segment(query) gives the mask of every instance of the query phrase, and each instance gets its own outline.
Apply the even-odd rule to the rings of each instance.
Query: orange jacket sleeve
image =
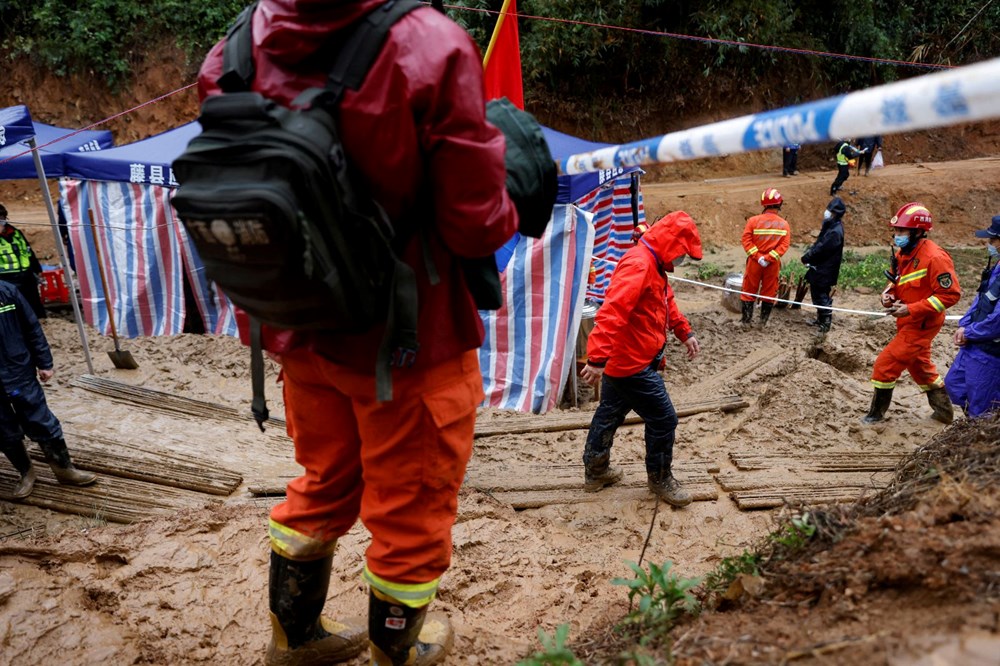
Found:
[[[628,325],[629,318],[642,292],[646,279],[646,271],[650,269],[643,261],[627,261],[623,259],[616,269],[602,305],[597,312],[594,328],[589,335],[587,348],[588,364],[597,367],[604,367],[611,356],[620,331]]]
[[[938,249],[930,257],[927,275],[931,291],[931,296],[908,305],[911,315],[920,318],[943,312],[958,302],[961,296],[961,292],[959,283],[952,258],[945,251]]]
[[[741,239],[742,245],[748,256],[753,256],[758,250],[755,244],[753,234],[754,224],[756,217],[751,217],[746,224]]]

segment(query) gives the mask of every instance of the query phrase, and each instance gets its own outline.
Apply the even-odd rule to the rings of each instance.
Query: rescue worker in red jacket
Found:
[[[271,559],[269,588],[272,634],[266,664],[319,664],[351,659],[370,644],[372,665],[437,663],[444,658],[454,635],[444,613],[426,613],[450,560],[458,491],[471,453],[476,407],[484,397],[477,353],[484,332],[459,259],[488,257],[516,233],[517,211],[505,188],[505,142],[502,133],[486,121],[482,64],[476,45],[462,28],[431,7],[420,7],[393,23],[382,49],[358,90],[347,90],[339,107],[340,132],[346,153],[401,238],[410,238],[400,257],[413,268],[418,284],[418,333],[421,345],[412,366],[392,371],[393,400],[376,402],[374,369],[381,331],[360,335],[266,331],[262,344],[281,363],[287,426],[305,474],[289,483],[286,500],[273,508],[270,518]],[[382,0],[261,0],[252,18],[254,90],[286,106],[306,88],[324,86],[329,73],[331,36],[382,4]],[[335,545],[360,517],[372,536],[362,577],[369,587],[369,619],[322,619]],[[198,78],[202,97],[217,93],[222,63],[222,42],[208,54]],[[433,281],[427,266],[437,267]]]
[[[787,251],[790,245],[790,225],[778,214],[784,201],[781,194],[776,188],[769,188],[761,194],[762,214],[749,218],[742,234],[742,245],[747,255],[747,260],[743,278],[741,300],[742,316],[741,323],[745,329],[752,325],[755,297],[749,294],[759,294],[761,303],[760,316],[760,327],[766,326],[777,296],[781,266],[781,258]]]
[[[862,422],[871,423],[882,421],[889,406],[897,380],[905,369],[926,395],[933,412],[932,418],[947,424],[953,421],[953,410],[942,379],[931,359],[931,343],[945,322],[945,310],[959,302],[961,294],[957,276],[951,256],[926,236],[932,228],[932,215],[921,203],[913,202],[903,205],[889,221],[894,233],[893,279],[882,293],[882,304],[896,320],[897,333],[876,359],[871,380],[875,390],[870,409]]]
[[[666,274],[686,256],[699,260],[703,257],[700,237],[693,219],[681,210],[669,214],[652,226],[622,258],[615,269],[604,302],[595,319],[595,326],[588,339],[588,362],[581,372],[582,380],[593,386],[601,384],[601,398],[590,427],[583,456],[586,492],[595,492],[622,479],[622,471],[609,465],[614,435],[631,409],[645,421],[646,467],[648,486],[655,495],[673,506],[684,507],[693,500],[672,474],[672,456],[678,419],[663,380],[658,372],[663,356],[667,329],[673,330],[667,315],[676,305],[668,306],[669,288]],[[690,335],[684,340],[690,356],[698,353],[697,341]]]

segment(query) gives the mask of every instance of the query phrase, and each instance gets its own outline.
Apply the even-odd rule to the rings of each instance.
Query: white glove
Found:
[[[770,264],[769,263],[764,257],[762,257],[758,259],[759,266],[767,268],[766,267]]]

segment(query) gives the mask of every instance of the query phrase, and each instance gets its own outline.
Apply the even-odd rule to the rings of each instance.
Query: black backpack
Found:
[[[391,400],[391,367],[412,364],[417,350],[417,292],[414,271],[395,254],[400,245],[388,217],[360,184],[344,154],[334,114],[345,89],[360,87],[394,22],[423,4],[415,0],[389,0],[348,28],[325,87],[309,89],[294,100],[294,111],[249,90],[254,76],[251,30],[252,5],[243,12],[228,33],[223,56],[223,73],[218,82],[223,93],[205,99],[199,120],[203,130],[172,165],[180,186],[171,201],[205,265],[206,273],[251,319],[252,370],[254,389],[253,411],[259,425],[268,417],[263,395],[263,361],[260,346],[260,324],[283,329],[361,333],[385,322],[386,328],[375,371],[377,400]],[[438,278],[430,265],[432,283]]]

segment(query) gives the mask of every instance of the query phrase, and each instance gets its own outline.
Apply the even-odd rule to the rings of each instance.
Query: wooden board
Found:
[[[858,452],[828,453],[818,453],[805,456],[790,454],[784,455],[775,453],[767,454],[753,454],[731,453],[729,457],[732,463],[741,471],[776,469],[790,469],[823,472],[866,472],[893,471],[905,453]]]
[[[543,415],[516,417],[477,422],[475,429],[475,438],[495,436],[588,429],[594,412],[571,412],[561,413],[557,412]],[[747,401],[736,395],[733,395],[711,400],[676,404],[675,409],[679,418],[712,411],[727,412],[743,409],[750,405]],[[632,425],[642,423],[642,419],[631,411],[625,421],[625,425]]]
[[[33,493],[21,503],[46,509],[89,517],[99,521],[130,523],[155,515],[174,513],[180,510],[200,507],[210,504],[216,504],[221,501],[205,494],[113,476],[100,476],[96,484],[86,487],[65,486],[58,483],[46,465],[35,465],[38,476]],[[10,466],[0,466],[0,497],[8,497],[19,476]]]
[[[755,510],[779,507],[787,504],[815,505],[833,503],[853,502],[871,493],[877,492],[877,488],[844,487],[828,486],[823,488],[811,487],[777,488],[731,492],[730,496],[741,510]]]
[[[112,440],[94,435],[67,430],[66,435],[70,443],[70,453],[75,465],[80,468],[96,472],[101,475],[111,475],[166,486],[227,497],[242,484],[242,475],[220,467],[217,462],[210,459],[175,453],[169,453],[149,450],[151,445],[133,441]],[[44,464],[44,458],[37,447],[31,446],[29,450],[32,457]]]

